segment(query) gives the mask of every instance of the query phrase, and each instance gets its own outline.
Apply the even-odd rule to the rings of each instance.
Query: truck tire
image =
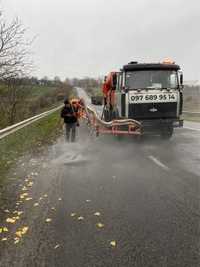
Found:
[[[161,131],[161,138],[164,140],[168,140],[172,137],[173,133],[173,129],[174,130],[172,125],[167,125],[169,126],[164,126]]]

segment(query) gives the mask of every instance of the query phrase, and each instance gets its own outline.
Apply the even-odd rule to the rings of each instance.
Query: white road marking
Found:
[[[159,160],[153,156],[151,155],[147,157],[151,160],[157,165],[167,171],[171,170],[170,169],[169,167],[164,164]]]
[[[196,131],[200,131],[200,129],[188,127],[182,127],[185,129]]]

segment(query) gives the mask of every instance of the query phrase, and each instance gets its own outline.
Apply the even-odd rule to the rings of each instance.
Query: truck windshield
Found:
[[[144,89],[142,88],[149,89],[163,89],[168,88],[177,89],[178,87],[178,76],[176,71],[166,70],[145,70],[143,71],[136,71],[126,72],[126,88],[127,86],[130,90],[133,89]]]

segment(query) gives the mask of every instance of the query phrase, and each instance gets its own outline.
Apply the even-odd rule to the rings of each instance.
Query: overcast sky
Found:
[[[117,70],[124,64],[134,60],[145,62],[158,62],[165,58],[171,58],[181,65],[185,75],[185,79],[192,80],[200,79],[200,36],[199,32],[200,26],[200,1],[196,0],[82,0],[1,0],[1,4],[3,8],[5,17],[8,19],[18,16],[33,36],[38,35],[32,48],[35,54],[34,58],[37,69],[34,74],[40,77],[46,75],[50,77],[57,75],[63,78],[68,77],[100,76],[112,70]]]

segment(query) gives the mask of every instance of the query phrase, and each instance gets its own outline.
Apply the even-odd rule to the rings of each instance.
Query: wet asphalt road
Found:
[[[18,171],[24,176],[18,190],[20,195],[22,185],[26,184],[26,176],[33,183],[28,192],[32,199],[28,201],[23,201],[17,209],[24,211],[18,223],[10,226],[7,241],[1,242],[0,259],[0,267],[10,266],[19,267],[29,266],[76,267],[155,267],[193,267],[200,266],[200,229],[199,225],[200,217],[200,164],[200,131],[189,129],[178,129],[170,141],[162,141],[158,138],[151,138],[138,142],[128,139],[119,140],[109,137],[88,137],[88,128],[82,125],[79,131],[78,143],[72,144],[66,144],[62,138],[54,145],[49,148],[44,155],[27,159],[19,167]],[[17,228],[23,225],[29,226],[28,232],[18,244],[14,244],[13,235]],[[185,127],[198,129],[197,125],[189,124]],[[116,242],[116,246],[111,245],[112,240]],[[98,223],[102,224],[102,228],[98,227]],[[45,221],[51,219],[49,223]]]

